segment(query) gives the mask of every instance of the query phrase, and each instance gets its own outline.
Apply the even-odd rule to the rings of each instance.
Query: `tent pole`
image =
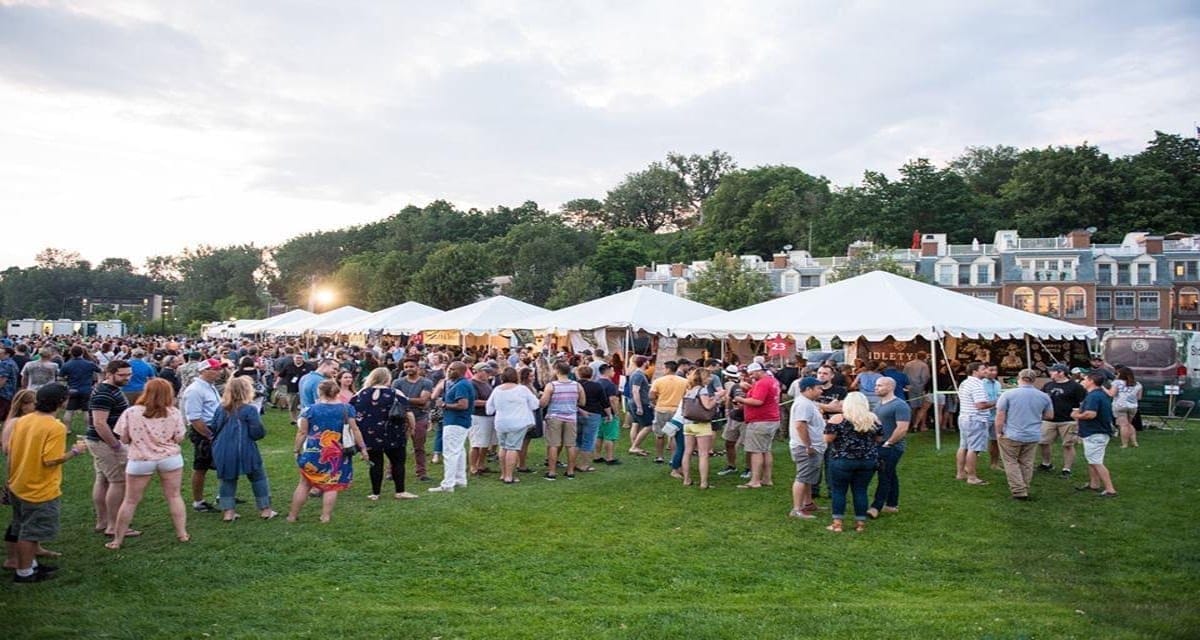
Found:
[[[938,397],[938,354],[937,345],[940,340],[936,339],[931,341],[932,366],[931,368],[932,390],[932,407],[934,415],[935,450],[940,451],[941,447],[941,439],[940,410],[937,403]]]
[[[1030,336],[1027,332],[1025,335],[1026,359],[1024,368],[1032,369],[1033,365]]]

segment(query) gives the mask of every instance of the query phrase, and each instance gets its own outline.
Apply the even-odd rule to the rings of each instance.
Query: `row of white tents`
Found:
[[[1041,316],[884,272],[875,272],[736,310],[726,311],[642,286],[554,312],[500,295],[445,312],[412,301],[372,313],[348,305],[317,315],[299,309],[267,319],[243,321],[226,326],[227,331],[243,335],[412,334],[425,331],[452,331],[471,336],[493,335],[518,330],[547,333],[604,329],[617,329],[680,337],[759,339],[785,335],[801,342],[813,337],[825,343],[835,337],[845,342],[862,338],[875,341],[891,337],[901,341],[920,337],[933,341],[947,337],[988,338],[1095,339],[1096,329]]]

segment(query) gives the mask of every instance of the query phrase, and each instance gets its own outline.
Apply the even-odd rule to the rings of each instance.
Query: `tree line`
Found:
[[[908,246],[914,231],[946,233],[950,242],[990,241],[997,229],[1015,228],[1025,236],[1054,236],[1082,226],[1096,226],[1095,242],[1118,242],[1127,231],[1190,232],[1200,229],[1200,140],[1158,132],[1140,153],[1114,158],[1090,144],[1022,149],[1007,146],[971,147],[942,167],[920,157],[900,166],[893,177],[868,169],[858,185],[840,187],[796,167],[781,165],[742,168],[723,150],[687,156],[675,153],[625,177],[604,195],[571,200],[552,213],[529,201],[517,207],[461,210],[446,201],[407,207],[376,222],[336,230],[300,234],[272,248],[249,245],[193,248],[178,256],[157,256],[138,269],[121,257],[109,258],[94,266],[69,253],[47,248],[30,269],[11,267],[0,274],[0,317],[73,317],[67,306],[85,296],[134,296],[162,293],[176,297],[178,321],[189,324],[219,318],[260,316],[272,300],[304,307],[314,281],[337,292],[338,302],[376,310],[410,299],[446,309],[466,304],[493,290],[493,276],[512,276],[502,292],[532,304],[559,308],[628,288],[639,265],[712,259],[716,254],[768,256],[789,246],[821,255],[844,255],[849,242],[868,239],[881,246]],[[720,283],[743,281],[725,268],[689,294],[725,308],[746,302]],[[742,287],[754,297],[766,296],[759,281]]]

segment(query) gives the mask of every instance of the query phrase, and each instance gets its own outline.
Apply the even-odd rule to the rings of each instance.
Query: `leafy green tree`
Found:
[[[513,228],[506,237],[507,248],[499,256],[512,256],[512,280],[508,293],[516,298],[538,306],[544,305],[555,285],[556,278],[564,269],[583,262],[595,248],[591,235],[569,227],[556,220],[533,224],[523,224]]]
[[[587,265],[574,265],[563,270],[556,279],[555,285],[545,303],[546,308],[554,310],[563,308],[598,298],[602,296],[602,280],[600,274]]]
[[[489,269],[484,245],[474,242],[443,245],[431,253],[422,267],[414,274],[409,289],[409,299],[442,309],[448,310],[474,302],[490,293]]]
[[[773,294],[771,283],[765,274],[746,267],[738,257],[727,253],[717,253],[705,269],[698,274],[688,289],[688,297],[698,302],[726,310],[730,310],[752,305],[770,299]]]
[[[604,202],[604,221],[609,228],[628,228],[641,229],[652,233],[665,229],[678,228],[686,224],[686,218],[691,210],[687,183],[678,173],[665,167],[660,163],[653,163],[646,170],[630,174],[616,187],[608,193]]]
[[[833,269],[827,277],[827,281],[831,283],[843,280],[875,271],[883,271],[923,282],[923,279],[893,257],[895,249],[890,247],[880,247],[875,249],[860,251],[850,257],[848,261]]]
[[[631,230],[622,230],[622,232],[606,234],[598,242],[595,253],[590,256],[586,264],[600,277],[600,286],[602,294],[610,294],[628,289],[632,285],[636,267],[649,265],[658,254],[653,235]]]
[[[810,225],[819,221],[830,200],[830,193],[827,179],[814,177],[794,167],[768,166],[734,172],[725,176],[704,206],[704,220],[699,231],[702,241],[711,249],[738,254],[770,255],[786,245],[804,245],[808,238]]]
[[[1053,236],[1079,226],[1095,226],[1100,230],[1096,239],[1102,242],[1119,240],[1126,230],[1116,214],[1123,206],[1125,188],[1110,158],[1096,147],[1085,143],[1074,147],[1063,146],[1024,150],[1010,180],[1001,187],[1002,204],[1012,214],[1007,223],[1027,236]]]
[[[1200,224],[1200,140],[1155,131],[1155,137],[1141,153],[1117,160],[1115,165],[1126,188],[1126,200],[1119,216],[1114,222],[1127,229],[1136,229],[1164,233],[1176,231],[1194,231]]]
[[[702,212],[702,204],[714,194],[723,177],[737,168],[736,163],[728,153],[718,150],[714,150],[708,154],[704,155],[695,154],[688,156],[676,153],[669,153],[667,157],[667,165],[675,170],[684,181],[689,205],[693,212]]]
[[[370,281],[367,304],[370,309],[382,309],[405,302],[409,286],[413,277],[421,265],[421,259],[415,253],[404,251],[389,251],[380,257],[374,274]]]
[[[595,230],[604,226],[604,206],[601,201],[591,198],[582,198],[568,201],[561,206],[559,216],[564,222],[572,227],[589,230]]]
[[[196,320],[211,320],[232,317],[253,317],[261,313],[264,283],[260,281],[259,273],[263,266],[263,250],[251,244],[218,248],[203,246],[185,251],[179,265],[182,278],[180,285],[179,316],[185,322]]]

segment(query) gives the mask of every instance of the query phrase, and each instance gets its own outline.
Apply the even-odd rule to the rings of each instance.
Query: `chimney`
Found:
[[[935,236],[931,234],[927,234],[922,238],[921,247],[921,257],[934,257],[938,256],[939,244]]]
[[[783,269],[787,268],[788,264],[788,254],[784,253],[782,254],[774,254],[773,257],[772,267],[775,269]]]
[[[1163,236],[1146,236],[1144,240],[1144,250],[1147,255],[1163,255]]]
[[[683,277],[685,265],[681,263],[673,263],[671,266],[670,273],[672,277]]]
[[[644,280],[646,277],[647,267],[643,266],[637,266],[635,269],[635,280]]]
[[[1069,244],[1072,248],[1079,249],[1086,249],[1091,247],[1091,232],[1085,229],[1077,229],[1072,231],[1068,235]]]

